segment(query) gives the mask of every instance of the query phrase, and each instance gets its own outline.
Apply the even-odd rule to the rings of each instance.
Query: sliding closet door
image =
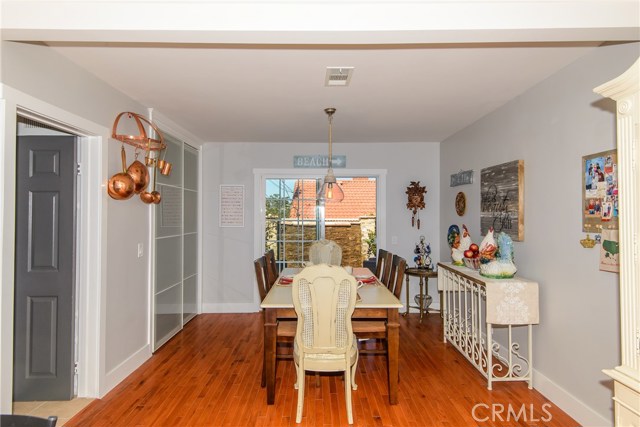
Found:
[[[187,322],[197,314],[198,298],[198,189],[198,151],[191,147],[185,144],[183,153],[184,163],[184,186],[183,190],[184,198],[184,219],[183,242],[183,323]]]
[[[183,204],[182,193],[184,168],[182,142],[165,134],[166,151],[164,159],[172,163],[172,172],[167,176],[158,173],[156,185],[161,195],[161,202],[155,207],[155,259],[154,322],[154,351],[182,329],[183,261],[183,248],[182,244],[183,226]]]
[[[153,348],[156,350],[182,329],[183,325],[197,315],[198,301],[198,169],[198,151],[165,132],[166,153],[164,158],[173,165],[169,176],[158,174],[156,186],[161,195],[161,202],[155,209],[155,232],[154,309]]]

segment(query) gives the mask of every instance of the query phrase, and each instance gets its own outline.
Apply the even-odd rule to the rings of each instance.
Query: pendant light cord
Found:
[[[330,115],[329,116],[329,162],[329,169],[332,170],[332,114]]]

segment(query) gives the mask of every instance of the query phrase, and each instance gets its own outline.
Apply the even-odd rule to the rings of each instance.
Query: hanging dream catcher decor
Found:
[[[420,181],[411,181],[411,185],[407,187],[406,192],[408,196],[407,208],[412,211],[412,227],[416,225],[419,230],[420,228],[419,210],[425,209],[424,195],[427,191],[425,186],[420,187]]]

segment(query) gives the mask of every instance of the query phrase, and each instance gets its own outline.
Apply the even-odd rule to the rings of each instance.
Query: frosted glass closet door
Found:
[[[164,159],[174,164],[170,176],[157,175],[157,189],[162,197],[160,204],[155,207],[155,259],[154,304],[154,351],[182,329],[183,321],[183,195],[183,177],[184,171],[182,142],[165,134],[167,147]]]
[[[198,188],[198,152],[193,148],[185,144],[184,149],[184,219],[183,242],[183,321],[185,323],[197,315],[198,295]]]

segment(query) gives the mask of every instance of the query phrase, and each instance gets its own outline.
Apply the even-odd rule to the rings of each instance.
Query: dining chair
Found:
[[[358,358],[357,341],[353,333],[351,321],[357,297],[357,283],[354,277],[338,266],[320,264],[307,267],[294,277],[292,291],[293,302],[298,321],[294,344],[294,363],[296,367],[297,379],[295,386],[298,392],[296,423],[301,423],[304,403],[305,371],[334,372],[344,372],[345,395],[348,423],[353,424],[351,389],[356,390],[355,376]]]
[[[296,320],[279,320],[276,331],[276,360],[281,359],[286,359],[291,360],[293,351],[292,345],[296,330]],[[262,302],[269,290],[267,288],[267,264],[266,257],[262,256],[254,261],[254,266],[260,299]],[[266,376],[264,352],[265,350],[263,344],[263,362],[261,378],[261,387],[266,387]],[[265,312],[262,312],[263,317]]]
[[[375,274],[378,278],[381,283],[388,287],[389,282],[391,273],[391,269],[393,254],[389,251],[379,248]]]
[[[385,321],[379,320],[353,319],[352,326],[358,340],[360,354],[383,354],[388,356],[388,351],[386,329],[386,325]],[[400,299],[402,288],[405,278],[406,260],[398,255],[393,255],[390,265],[391,270],[388,289],[393,293],[396,298]],[[374,340],[373,349],[368,345],[370,340]]]
[[[267,281],[269,290],[273,285],[277,279],[278,275],[278,270],[275,258],[274,250],[272,249],[265,252],[265,256],[267,265]]]
[[[342,249],[335,241],[322,239],[315,242],[310,246],[309,253],[309,261],[313,264],[323,264],[336,265],[340,266],[342,261]]]
[[[57,422],[57,416],[50,416],[47,418],[43,418],[26,415],[0,415],[0,427],[55,427]]]
[[[393,293],[396,298],[400,299],[402,288],[404,281],[406,266],[406,260],[399,256],[394,254],[392,257],[390,277],[389,278],[389,282],[386,287]]]

